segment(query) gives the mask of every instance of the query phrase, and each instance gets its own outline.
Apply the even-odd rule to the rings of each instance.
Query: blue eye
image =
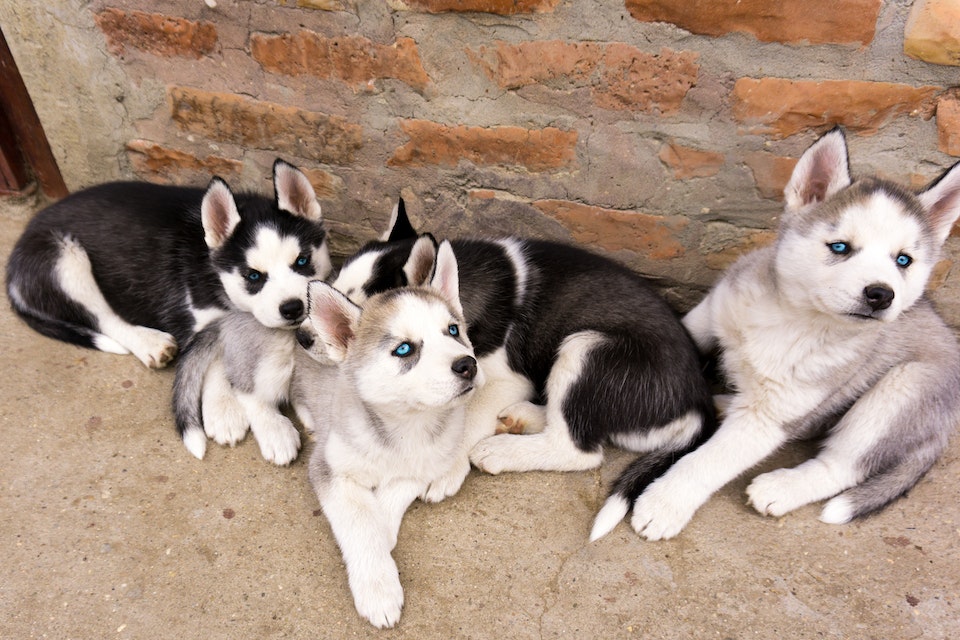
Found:
[[[850,252],[850,248],[848,244],[844,242],[834,242],[827,245],[832,253],[839,255],[845,255]]]
[[[306,266],[309,262],[309,256],[304,254],[298,257],[295,264],[300,267]]]
[[[458,325],[454,324],[450,324],[452,325],[449,325],[448,330],[449,335],[456,337],[459,336],[460,333]]]
[[[412,352],[413,349],[409,342],[403,342],[394,349],[392,353],[394,356],[402,358],[409,356]]]
[[[912,264],[913,260],[910,256],[900,253],[896,259],[896,264],[902,268],[906,268]]]
[[[247,273],[246,278],[249,282],[258,282],[262,276],[261,272],[255,270],[251,270],[251,271]]]

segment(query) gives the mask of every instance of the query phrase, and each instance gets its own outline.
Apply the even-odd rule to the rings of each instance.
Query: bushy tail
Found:
[[[661,450],[645,453],[630,464],[621,474],[613,485],[609,496],[595,518],[590,537],[591,542],[605,536],[626,516],[636,499],[640,496],[649,484],[662,475],[679,459],[702,444],[716,431],[717,423],[715,412],[711,406],[701,411],[701,426],[698,434],[685,446],[671,450]]]
[[[220,329],[218,323],[213,323],[194,336],[179,356],[173,387],[173,409],[178,432],[188,450],[200,460],[204,457],[206,446],[206,437],[202,421],[201,406],[204,379],[212,363],[221,353]]]
[[[23,319],[26,324],[39,333],[48,337],[87,348],[98,349],[95,341],[99,334],[89,326],[75,323],[47,314],[30,306],[19,294],[11,278],[8,282],[8,297],[15,312]],[[80,308],[70,309],[71,314],[79,317],[87,316],[86,321],[88,325],[92,325],[93,319]]]

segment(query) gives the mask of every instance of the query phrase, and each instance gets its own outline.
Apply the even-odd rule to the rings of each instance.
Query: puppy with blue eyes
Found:
[[[361,309],[333,287],[318,281],[310,284],[308,319],[297,333],[305,355],[298,358],[291,393],[293,407],[317,440],[309,465],[310,479],[342,553],[357,611],[376,627],[391,627],[399,620],[404,598],[397,567],[391,554],[396,542],[403,514],[416,497],[435,502],[447,496],[434,487],[451,486],[442,479],[466,474],[460,454],[464,437],[466,401],[483,381],[463,320],[456,259],[447,241],[436,248],[432,239],[424,237],[415,247],[411,261],[414,285],[387,291],[368,298]]]

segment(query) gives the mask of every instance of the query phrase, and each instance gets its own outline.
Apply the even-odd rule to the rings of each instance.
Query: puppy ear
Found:
[[[298,216],[314,222],[322,221],[321,207],[317,200],[315,192],[307,177],[298,168],[278,158],[273,165],[274,183],[277,206],[281,209]]]
[[[417,237],[417,233],[410,222],[405,210],[405,205],[401,196],[392,211],[390,223],[388,229],[381,237],[381,241],[386,242],[392,242],[400,240],[409,240]]]
[[[436,242],[432,235],[424,234],[414,243],[407,261],[403,266],[403,270],[408,286],[423,286],[429,282],[434,272],[434,264],[436,256]]]
[[[459,284],[458,265],[450,241],[444,240],[437,249],[436,268],[430,286],[438,291],[461,317],[463,312],[459,296]]]
[[[230,237],[240,220],[238,210],[232,193],[226,183],[220,177],[214,177],[210,183],[201,204],[201,220],[204,231],[204,239],[208,247],[212,249],[218,249]]]
[[[957,163],[918,195],[927,213],[928,219],[940,244],[945,242],[951,231],[955,222],[960,216],[960,163]]]
[[[308,300],[309,310],[308,317],[320,341],[325,345],[328,357],[334,362],[339,363],[345,359],[351,342],[355,335],[355,330],[361,314],[361,308],[354,304],[343,294],[320,280],[310,282],[308,286]]]
[[[785,210],[789,213],[798,211],[809,205],[823,201],[849,185],[851,181],[846,141],[842,129],[836,128],[822,137],[803,153],[798,162],[784,191],[785,203]]]

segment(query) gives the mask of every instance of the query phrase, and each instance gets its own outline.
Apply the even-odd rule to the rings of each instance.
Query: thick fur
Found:
[[[436,272],[429,287],[396,289],[368,298],[362,310],[333,288],[320,282],[310,284],[310,313],[299,339],[313,353],[320,355],[320,363],[297,362],[293,401],[318,439],[308,467],[311,481],[343,555],[357,612],[377,627],[391,627],[399,620],[404,597],[396,564],[392,556],[403,514],[414,499],[427,494],[430,486],[456,468],[464,434],[465,402],[483,380],[467,335],[460,329],[464,323],[458,298],[457,263],[448,244],[439,246]],[[421,254],[423,271],[430,272],[433,260],[432,248]]]
[[[173,404],[177,427],[188,449],[200,459],[204,456],[208,436],[219,444],[233,446],[244,438],[248,428],[254,433],[264,459],[279,465],[286,465],[295,458],[300,447],[300,434],[280,409],[288,400],[291,377],[293,373],[296,344],[294,331],[286,328],[276,329],[264,326],[248,312],[229,311],[199,332],[188,344],[178,359],[174,385]]]
[[[263,324],[275,327],[301,323],[305,315],[306,281],[326,276],[331,267],[320,209],[309,183],[298,169],[278,160],[274,166],[275,200],[248,193],[233,194],[222,180],[215,178],[206,190],[139,183],[109,183],[77,192],[36,214],[14,247],[7,268],[7,292],[14,309],[33,329],[53,338],[114,353],[132,353],[149,367],[164,367],[195,332],[233,307],[254,314]],[[287,256],[294,242],[301,254]]]
[[[960,209],[960,168],[956,167],[919,194],[874,177],[852,182],[843,132],[835,129],[803,154],[785,191],[786,206],[776,244],[743,257],[683,320],[702,350],[721,349],[721,366],[735,392],[717,433],[655,481],[633,503],[632,526],[641,536],[651,540],[676,536],[711,494],[789,441],[822,436],[820,454],[794,468],[777,470],[757,476],[746,490],[750,503],[760,514],[780,516],[806,504],[827,499],[820,520],[838,524],[875,511],[907,492],[940,456],[960,418],[960,352],[955,338],[923,295],[926,282]],[[630,507],[627,494],[614,493],[598,517],[595,533],[602,536]]]
[[[438,493],[455,493],[469,470],[468,459],[486,472],[590,469],[602,463],[602,445],[611,444],[647,454],[628,470],[621,484],[636,495],[680,454],[715,426],[715,414],[696,346],[673,312],[643,278],[615,262],[579,248],[552,242],[509,238],[497,240],[465,239],[451,241],[460,269],[461,295],[468,331],[488,380],[468,406],[468,432],[461,467],[463,476],[433,489]],[[407,258],[431,238],[417,238],[400,202],[384,240],[370,243],[346,262],[334,285],[358,303],[374,293],[421,279]]]

